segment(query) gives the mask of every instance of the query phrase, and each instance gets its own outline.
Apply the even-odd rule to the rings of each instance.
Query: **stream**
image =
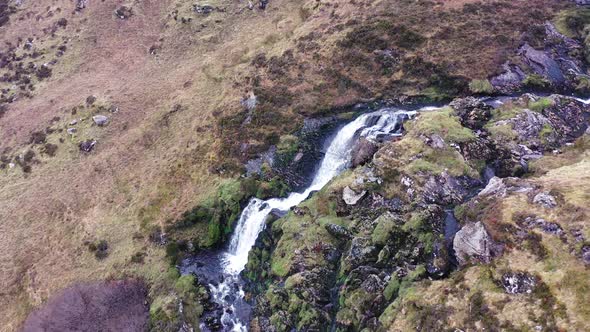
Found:
[[[287,211],[309,197],[312,192],[320,190],[332,179],[350,166],[351,152],[356,141],[362,136],[370,140],[383,141],[402,134],[402,123],[415,115],[417,111],[408,111],[391,108],[386,108],[375,112],[364,114],[342,127],[331,140],[326,150],[325,154],[309,187],[301,192],[293,192],[285,198],[273,198],[266,200],[252,198],[242,212],[227,248],[221,252],[205,252],[184,261],[181,267],[182,274],[193,273],[208,283],[214,300],[223,311],[220,322],[224,331],[246,331],[251,309],[249,304],[245,301],[240,274],[247,264],[249,251],[254,245],[259,233],[263,230],[267,216],[274,210]],[[201,329],[207,331],[208,327],[202,324]]]

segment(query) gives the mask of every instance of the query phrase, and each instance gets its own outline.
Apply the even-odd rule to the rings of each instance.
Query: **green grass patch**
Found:
[[[540,98],[539,100],[535,101],[529,101],[528,106],[528,108],[536,112],[540,112],[547,108],[548,108],[554,105],[554,101],[552,99],[548,98]]]
[[[486,79],[482,80],[472,80],[469,84],[469,89],[472,93],[479,94],[491,94],[494,92],[494,88],[490,82]]]
[[[450,107],[447,107],[439,111],[428,112],[422,113],[416,121],[407,125],[410,131],[415,135],[429,135],[436,134],[442,137],[446,142],[463,143],[469,141],[474,140],[475,136],[471,130],[462,126],[458,118]]]

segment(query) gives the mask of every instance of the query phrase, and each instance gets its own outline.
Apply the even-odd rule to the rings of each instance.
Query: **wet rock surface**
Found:
[[[352,153],[352,167],[356,167],[364,164],[368,162],[373,156],[377,152],[378,148],[377,144],[376,144],[365,138],[361,138],[358,142],[353,148]]]

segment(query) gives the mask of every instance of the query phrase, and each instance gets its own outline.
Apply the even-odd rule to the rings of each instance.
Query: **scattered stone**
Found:
[[[76,0],[76,11],[80,11],[87,7],[88,1],[89,0]]]
[[[133,15],[132,8],[127,6],[122,6],[115,10],[114,14],[120,19],[127,19],[129,18]]]
[[[248,111],[252,111],[255,109],[257,102],[257,98],[253,92],[251,92],[249,96],[250,97],[244,98],[241,102],[241,103]]]
[[[77,129],[75,128],[68,128],[67,131],[68,134],[73,135],[77,132]]]
[[[545,233],[560,236],[564,235],[564,231],[560,225],[556,223],[548,222],[542,218],[538,218],[534,216],[529,216],[518,222],[520,226],[530,229],[536,228],[540,229]]]
[[[431,136],[426,138],[426,142],[425,143],[434,149],[444,149],[446,146],[446,144],[443,138],[436,134],[431,135]]]
[[[584,263],[590,265],[590,245],[586,245],[581,248],[582,258],[583,262],[584,260]]]
[[[91,95],[86,98],[86,104],[89,106],[94,104],[94,103],[97,99],[97,97],[93,95]]]
[[[97,142],[94,140],[86,140],[88,141],[81,142],[79,146],[80,150],[88,153],[92,151]]]
[[[490,262],[492,256],[491,249],[493,242],[486,230],[482,222],[478,222],[476,223],[471,223],[464,226],[457,232],[453,241],[453,248],[456,254],[457,259],[460,265],[466,265],[472,258],[486,263]]]
[[[537,284],[537,281],[535,277],[527,273],[523,272],[510,272],[504,274],[501,279],[502,285],[506,293],[511,294],[521,294],[525,293],[529,294],[533,292]]]
[[[215,9],[213,6],[206,4],[202,5],[194,5],[193,9],[194,11],[195,12],[199,14],[207,15],[214,11]]]
[[[95,115],[97,116],[93,116],[93,118],[92,118],[95,124],[99,126],[103,126],[107,124],[108,122],[108,117],[107,117],[103,115]]]
[[[260,0],[259,3],[259,8],[263,10],[265,10],[268,4],[269,0]]]
[[[72,126],[76,125],[78,122],[75,118],[74,120],[72,120],[69,124]]]
[[[533,200],[534,203],[545,207],[551,209],[556,207],[557,203],[554,197],[547,192],[543,192],[536,195]]]
[[[357,193],[347,186],[343,190],[342,197],[346,204],[349,205],[355,205],[366,195],[367,191],[363,190],[362,192],[358,193]]]
[[[295,206],[291,208],[291,209],[295,215],[300,216],[304,216],[306,213],[307,212],[305,208],[301,208],[297,206]]]

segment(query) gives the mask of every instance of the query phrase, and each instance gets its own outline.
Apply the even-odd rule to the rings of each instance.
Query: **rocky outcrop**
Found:
[[[565,80],[565,77],[558,63],[549,55],[543,51],[534,49],[530,45],[526,44],[520,48],[519,53],[528,65],[532,68],[535,73],[544,77],[548,78],[550,82],[556,85],[564,84]]]
[[[407,136],[398,141],[383,144],[371,163],[354,169],[333,185],[329,185],[287,218],[282,227],[292,233],[283,235],[269,261],[252,260],[253,265],[264,266],[268,274],[266,285],[258,290],[253,326],[259,330],[321,330],[333,323],[340,330],[383,330],[383,314],[411,284],[423,278],[440,279],[447,277],[453,268],[470,269],[471,264],[487,264],[512,246],[525,244],[543,256],[540,234],[559,237],[563,241],[566,230],[553,220],[530,215],[514,215],[510,223],[494,224],[489,221],[500,218],[502,201],[511,195],[521,195],[528,203],[556,209],[561,207],[562,196],[543,191],[536,182],[513,177],[525,173],[531,160],[571,142],[587,129],[586,106],[570,98],[555,96],[542,98],[532,95],[511,99],[514,109],[507,108],[501,114],[476,98],[457,99],[452,103],[453,111],[445,109],[449,116],[430,118],[448,122],[441,126],[437,123],[417,123],[414,127],[423,126],[421,132],[408,131]],[[509,295],[535,291],[534,277],[516,272],[506,274],[502,280],[493,276]],[[445,218],[451,207],[464,227],[450,230]],[[584,260],[589,254],[576,248],[575,257]],[[290,263],[274,270],[268,266],[283,264],[286,256]],[[306,227],[315,227],[313,232],[305,234]],[[494,131],[494,126],[502,126],[502,131]],[[260,252],[259,257],[269,254]]]
[[[473,179],[465,176],[455,177],[450,176],[447,172],[443,172],[440,176],[431,176],[425,183],[423,191],[423,198],[426,203],[433,204],[446,205],[459,204],[466,198],[470,191],[470,190],[482,184],[479,180]]]
[[[588,120],[590,116],[590,106],[574,99],[556,95],[542,99],[533,95],[525,95],[512,101],[517,111],[514,117],[490,123],[485,128],[492,134],[483,141],[489,142],[488,148],[480,151],[490,151],[486,155],[492,157],[488,160],[498,176],[503,177],[520,176],[527,172],[530,161],[541,158],[543,153],[556,150],[564,145],[572,142],[583,134],[588,128]],[[465,146],[462,151],[470,152],[477,151],[477,147]],[[536,107],[534,110],[526,108],[529,106]]]
[[[547,89],[551,87],[564,90],[576,90],[578,78],[586,76],[584,71],[585,65],[583,47],[580,41],[565,36],[558,32],[552,23],[548,23],[540,27],[544,38],[537,42],[543,45],[533,45],[526,43],[518,50],[519,61],[504,63],[503,68],[503,73],[494,77],[490,80],[496,90],[506,94],[516,92],[524,88]],[[537,77],[530,79],[533,75]]]
[[[461,98],[453,100],[449,106],[451,106],[459,117],[463,126],[474,130],[481,129],[491,118],[491,113],[492,107],[483,103],[480,99],[472,97],[468,97],[466,98]]]

